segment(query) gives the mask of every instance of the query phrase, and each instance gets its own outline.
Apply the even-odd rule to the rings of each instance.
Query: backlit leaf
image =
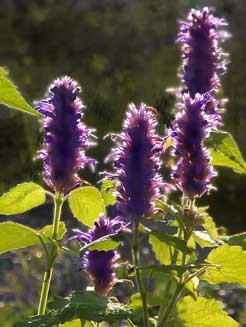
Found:
[[[0,214],[9,215],[18,214],[23,213],[27,211],[44,203],[45,201],[45,190],[40,186],[34,183],[30,182],[19,184],[6,193],[0,197]]]
[[[84,224],[88,226],[92,227],[95,221],[101,213],[105,214],[105,207],[104,202],[100,193],[95,187],[85,186],[87,187],[81,187],[74,190],[70,194],[68,200],[70,209],[75,217]]]
[[[32,108],[25,100],[17,89],[15,85],[7,78],[7,72],[1,66],[0,69],[0,103],[8,107],[16,109],[32,115],[34,116],[41,117],[40,113]]]

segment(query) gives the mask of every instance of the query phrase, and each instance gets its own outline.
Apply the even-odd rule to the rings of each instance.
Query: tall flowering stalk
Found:
[[[120,215],[134,223],[134,232],[133,259],[135,268],[139,266],[139,232],[138,228],[140,219],[148,216],[155,212],[154,200],[160,196],[160,189],[163,185],[162,179],[159,173],[161,165],[160,156],[163,146],[163,142],[160,137],[156,134],[157,119],[155,110],[142,103],[138,109],[134,104],[130,104],[123,126],[123,132],[119,135],[114,137],[115,145],[111,155],[113,157],[115,172],[107,175],[118,180],[117,195],[117,209]],[[148,319],[147,296],[144,287],[140,271],[136,268],[136,278],[143,305],[143,322],[145,327],[148,327]]]
[[[160,195],[160,188],[163,184],[162,179],[159,173],[161,165],[160,156],[162,149],[162,141],[155,131],[157,123],[155,110],[142,103],[138,109],[134,104],[130,104],[123,126],[123,132],[115,138],[115,146],[112,152],[114,163],[115,172],[109,176],[118,179],[117,196],[117,208],[120,214],[127,218],[136,222],[142,217],[151,215],[155,211],[154,202]]]
[[[220,46],[220,44],[228,34],[220,29],[227,24],[223,18],[218,18],[214,16],[209,8],[205,7],[201,11],[192,9],[189,13],[186,21],[180,21],[180,31],[178,37],[181,47],[183,61],[182,68],[182,80],[184,84],[184,92],[188,91],[191,97],[194,97],[196,93],[203,94],[209,91],[213,90],[217,91],[220,86],[220,76],[226,72],[226,65],[225,54]]]
[[[62,193],[66,193],[81,183],[81,181],[78,175],[78,171],[86,165],[96,163],[93,159],[86,157],[85,151],[91,146],[90,138],[92,131],[85,126],[81,121],[83,115],[82,110],[84,107],[79,97],[80,91],[78,84],[69,77],[66,76],[54,81],[49,88],[48,98],[40,102],[37,110],[44,115],[43,124],[46,132],[45,139],[45,143],[43,149],[38,153],[44,162],[44,180],[49,187],[56,192]]]
[[[69,77],[66,76],[53,82],[49,88],[47,99],[40,101],[37,110],[45,116],[42,121],[46,133],[44,145],[43,149],[39,151],[39,156],[44,160],[44,179],[47,185],[55,192],[54,199],[55,204],[54,209],[52,239],[57,240],[62,207],[64,200],[64,195],[68,193],[74,188],[80,185],[81,181],[78,175],[79,170],[89,164],[94,164],[94,160],[86,157],[85,153],[91,144],[90,139],[92,132],[81,122],[83,105],[79,97],[80,89],[77,83]],[[53,272],[53,266],[57,253],[48,253],[47,264],[47,268],[44,276],[40,298],[38,313],[43,315],[46,310],[48,295]]]
[[[106,296],[111,289],[115,284],[117,282],[116,275],[114,271],[115,263],[119,256],[117,250],[102,251],[92,250],[88,250],[80,259],[80,267],[86,270],[88,274],[90,279],[94,285],[96,292],[101,295]],[[122,231],[126,228],[124,223],[118,218],[110,220],[102,216],[94,223],[94,228],[89,229],[87,233],[78,231],[77,238],[81,245],[85,245],[90,243],[104,236],[115,234],[117,234]]]
[[[191,98],[188,94],[184,94],[182,112],[177,113],[173,130],[171,134],[174,140],[174,153],[177,159],[177,162],[173,169],[172,175],[179,189],[190,199],[194,199],[209,191],[213,187],[210,183],[212,177],[216,175],[211,165],[211,159],[209,153],[204,144],[205,140],[209,135],[213,124],[211,121],[211,117],[206,113],[206,106],[210,99],[209,94],[202,95],[196,94],[195,99]]]
[[[181,45],[182,59],[183,60],[182,65],[181,79],[183,83],[182,93],[189,93],[193,99],[197,93],[204,94],[209,91],[214,96],[219,90],[221,86],[220,77],[225,73],[226,69],[227,59],[226,61],[227,54],[222,51],[221,44],[228,35],[222,28],[227,25],[224,19],[215,17],[210,9],[205,6],[201,11],[192,9],[189,13],[186,20],[180,22],[180,31],[178,37],[178,41]],[[223,103],[211,98],[211,101],[207,103],[206,111],[211,115],[215,127],[221,124],[220,108]]]

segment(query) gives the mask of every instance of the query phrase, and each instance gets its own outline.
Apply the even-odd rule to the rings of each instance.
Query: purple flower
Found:
[[[192,9],[189,13],[186,21],[180,21],[180,31],[178,36],[178,40],[181,45],[182,57],[183,61],[181,78],[183,83],[184,83],[182,93],[189,93],[193,99],[197,93],[204,94],[207,92],[214,93],[220,90],[220,76],[224,74],[226,70],[226,66],[227,62],[226,58],[227,54],[222,51],[220,45],[229,34],[220,29],[224,26],[227,25],[224,19],[214,17],[211,10],[206,7],[201,10],[202,11]],[[215,127],[221,124],[220,106],[223,103],[211,98],[211,101],[207,103],[206,112],[210,114],[213,119]]]
[[[116,276],[114,270],[115,263],[119,256],[116,250],[105,251],[89,250],[83,255],[81,263],[81,268],[86,270],[88,274],[90,279],[95,287],[95,291],[99,294],[106,296],[111,289],[117,281]],[[79,231],[77,235],[78,241],[83,244],[88,244],[104,236],[108,235],[117,234],[122,231],[126,229],[125,224],[118,218],[110,220],[100,216],[98,220],[94,223],[94,227],[92,228],[86,233]]]
[[[189,92],[191,97],[194,98],[195,94],[198,93],[203,94],[209,91],[218,89],[220,85],[220,81],[219,77],[226,71],[226,64],[225,55],[219,45],[224,40],[227,35],[224,31],[220,31],[221,27],[227,25],[224,19],[214,17],[211,10],[206,7],[201,10],[202,11],[192,9],[189,13],[186,21],[180,21],[180,31],[178,36],[178,40],[181,44],[183,61],[183,72],[182,79],[184,83],[184,92]]]
[[[171,135],[174,139],[174,154],[177,158],[176,166],[173,169],[172,175],[178,187],[188,198],[192,199],[199,197],[212,188],[210,181],[215,174],[210,162],[211,160],[209,153],[204,144],[205,139],[209,136],[213,122],[211,122],[211,118],[205,111],[207,103],[210,101],[210,96],[208,93],[204,95],[197,94],[193,100],[188,94],[183,94],[183,110],[176,115],[175,123]]]
[[[93,132],[80,122],[82,115],[81,109],[84,107],[79,97],[80,89],[77,83],[70,78],[66,76],[62,78],[55,80],[53,84],[49,87],[48,99],[39,102],[37,110],[44,115],[43,124],[46,133],[45,138],[45,144],[43,149],[39,151],[39,156],[44,160],[44,178],[47,185],[56,192],[65,193],[82,183],[78,175],[78,171],[86,165],[95,163],[95,160],[86,157],[85,152],[92,144],[89,139]]]
[[[123,126],[123,132],[119,135],[114,137],[115,145],[111,155],[114,161],[115,172],[107,176],[118,179],[117,194],[117,209],[120,215],[128,219],[137,221],[142,217],[151,215],[155,210],[153,201],[160,196],[160,188],[163,184],[159,173],[161,165],[160,156],[162,149],[163,142],[158,135],[154,134],[157,125],[156,114],[155,110],[146,106],[145,104],[141,104],[137,109],[134,104],[130,104]]]

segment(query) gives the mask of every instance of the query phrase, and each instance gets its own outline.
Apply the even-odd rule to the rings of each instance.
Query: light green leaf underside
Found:
[[[100,193],[95,187],[85,186],[87,187],[81,187],[76,189],[70,193],[68,200],[70,208],[73,214],[79,221],[88,226],[92,227],[95,221],[99,216],[101,214],[105,214],[105,207],[104,202]]]
[[[40,113],[32,108],[25,100],[17,89],[15,85],[7,78],[7,73],[1,66],[0,69],[0,103],[8,107],[13,108],[32,115],[34,116],[41,117]]]
[[[6,193],[0,197],[0,214],[8,215],[19,214],[23,213],[27,211],[44,203],[45,201],[45,190],[40,186],[34,183],[30,182],[19,184]]]

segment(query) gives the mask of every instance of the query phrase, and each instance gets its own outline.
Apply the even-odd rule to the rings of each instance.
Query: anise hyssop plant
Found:
[[[74,80],[67,76],[56,79],[49,87],[47,97],[34,109],[27,103],[7,77],[5,71],[1,69],[0,92],[7,92],[2,103],[38,118],[43,129],[43,145],[36,155],[43,162],[43,186],[38,185],[31,181],[19,184],[0,197],[0,214],[8,216],[20,214],[45,203],[46,196],[52,199],[54,206],[52,223],[38,231],[27,226],[9,221],[0,223],[0,254],[35,245],[42,248],[44,255],[44,273],[37,310],[37,314],[15,324],[16,327],[104,327],[108,326],[151,327],[198,327],[202,326],[219,327],[235,327],[240,325],[224,310],[221,302],[201,295],[200,282],[220,285],[226,283],[246,287],[246,252],[242,249],[245,233],[234,235],[220,235],[215,222],[208,212],[209,207],[200,206],[200,198],[216,189],[214,178],[218,173],[213,166],[225,166],[241,174],[246,174],[246,164],[232,136],[221,129],[223,125],[222,113],[225,101],[222,97],[222,84],[221,77],[226,71],[229,56],[222,50],[222,44],[229,34],[225,29],[226,23],[224,19],[215,17],[212,9],[206,7],[201,10],[191,10],[185,20],[180,21],[177,40],[181,53],[181,65],[178,76],[180,84],[176,88],[176,113],[170,128],[158,136],[158,111],[143,103],[139,105],[129,104],[121,133],[109,133],[113,146],[104,162],[113,166],[100,173],[100,189],[81,178],[85,167],[97,168],[97,161],[87,155],[87,151],[102,140],[97,140],[93,130],[87,127],[83,120],[85,108],[80,97],[81,89]],[[62,255],[72,256],[79,270],[83,270],[87,278],[87,287],[78,291],[73,291],[66,297],[53,298],[52,279],[56,273],[55,264],[57,257]],[[66,200],[73,216],[80,222],[80,228],[71,231],[74,241],[64,243],[66,227],[63,221],[63,206]],[[146,259],[145,252],[150,247],[154,255],[152,259]],[[126,295],[119,297],[115,285],[119,285]],[[169,168],[169,178],[163,174],[163,167]]]

